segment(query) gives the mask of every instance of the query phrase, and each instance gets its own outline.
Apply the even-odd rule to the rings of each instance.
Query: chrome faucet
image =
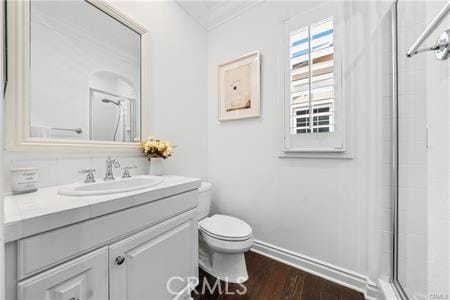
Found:
[[[104,181],[115,180],[112,168],[114,166],[115,168],[119,168],[120,166],[120,164],[118,160],[116,159],[111,159],[110,155],[106,161],[106,171],[104,179]]]

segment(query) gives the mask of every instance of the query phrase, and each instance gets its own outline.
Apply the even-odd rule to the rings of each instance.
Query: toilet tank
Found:
[[[199,189],[199,193],[198,214],[198,219],[200,220],[208,216],[210,210],[212,194],[212,184],[207,182],[202,182],[200,187]]]

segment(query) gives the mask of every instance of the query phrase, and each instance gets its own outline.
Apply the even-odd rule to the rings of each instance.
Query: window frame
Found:
[[[345,60],[345,46],[346,23],[345,21],[346,3],[327,3],[305,13],[296,15],[282,22],[281,27],[280,58],[282,85],[282,144],[280,157],[312,157],[321,156],[342,157],[346,158],[351,157],[349,150],[348,134],[350,121],[349,117],[347,101],[345,94],[343,72],[343,67]],[[290,88],[291,84],[290,63],[290,33],[296,30],[300,30],[318,23],[328,18],[332,18],[333,22],[334,88],[334,105],[335,111],[333,115],[336,121],[335,126],[335,132],[329,132],[298,134],[291,134],[291,130],[292,120],[291,116],[292,110]]]

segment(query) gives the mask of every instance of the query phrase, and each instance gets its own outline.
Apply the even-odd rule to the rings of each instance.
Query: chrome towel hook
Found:
[[[441,46],[438,47],[440,48],[435,49],[435,53],[436,57],[440,60],[444,60],[448,58],[450,51],[450,29],[445,31],[444,31],[440,36],[436,44]]]
[[[419,53],[429,51],[435,51],[435,55],[439,60],[443,60],[447,59],[449,55],[450,47],[449,42],[450,30],[447,30],[442,33],[434,46],[428,48],[424,48],[420,49],[419,48],[423,43],[433,32],[439,25],[448,14],[450,11],[450,0],[448,0],[447,4],[446,4],[419,37],[410,48],[406,54],[406,57],[411,57]]]
[[[448,58],[450,50],[450,30],[445,30],[447,31],[442,32],[439,38],[436,42],[434,46],[426,48],[418,49],[411,53],[406,55],[408,57],[424,52],[430,51],[434,51],[437,59],[442,60],[444,60]]]

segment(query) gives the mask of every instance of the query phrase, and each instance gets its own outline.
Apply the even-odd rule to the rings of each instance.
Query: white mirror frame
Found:
[[[122,152],[137,152],[139,143],[135,142],[117,142],[82,140],[38,138],[34,138],[30,136],[30,48],[30,0],[21,1],[7,1],[7,18],[8,34],[7,39],[8,55],[7,59],[8,67],[8,81],[5,94],[6,108],[6,146],[9,151],[95,151]],[[110,4],[99,0],[86,0],[86,1],[135,31],[141,35],[141,137],[146,137],[150,131],[150,98],[149,85],[150,79],[149,56],[149,44],[150,34],[145,28]]]

